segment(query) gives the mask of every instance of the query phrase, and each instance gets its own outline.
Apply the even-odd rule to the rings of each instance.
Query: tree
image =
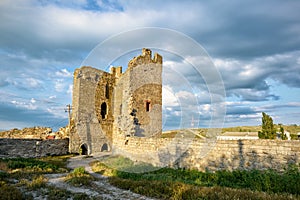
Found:
[[[287,140],[288,139],[286,134],[284,133],[284,129],[281,125],[280,123],[279,127],[280,125],[280,135],[282,140]]]
[[[276,137],[276,131],[274,127],[273,120],[270,116],[263,112],[262,113],[262,131],[259,131],[259,138],[264,139],[275,139]]]

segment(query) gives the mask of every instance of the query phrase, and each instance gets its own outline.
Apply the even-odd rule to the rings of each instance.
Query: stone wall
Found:
[[[152,58],[152,51],[148,49],[143,49],[142,54],[129,61],[127,70],[122,74],[122,67],[112,67],[110,73],[87,66],[84,66],[75,70],[74,74],[73,97],[72,101],[73,107],[70,132],[70,144],[69,148],[72,153],[92,154],[106,150],[110,151],[115,137],[122,137],[127,135],[146,136],[160,135],[162,124],[162,57],[156,53]]]
[[[161,134],[162,120],[162,57],[157,53],[152,57],[152,52],[148,49],[142,49],[142,55],[135,57],[128,63],[128,67],[126,71],[118,81],[115,88],[114,107],[114,115],[115,119],[114,123],[113,140],[116,138],[128,135],[133,135],[141,137],[148,136],[159,135]]]
[[[72,128],[70,134],[70,153],[78,153],[83,146],[87,150],[86,154],[92,154],[90,153],[100,152],[104,144],[107,146],[111,146],[112,125],[113,124],[112,113],[112,102],[111,98],[112,94],[112,89],[114,85],[114,80],[113,76],[117,74],[112,74],[90,67],[85,66],[75,70],[74,75],[73,101],[72,123]],[[105,113],[102,113],[104,108],[100,109],[104,102],[105,104]],[[102,120],[102,115],[104,116]]]
[[[68,153],[69,141],[68,139],[47,140],[31,139],[13,139],[4,138],[0,139],[0,157],[3,158],[23,157],[27,158],[32,157],[41,157],[55,155],[63,155]]]
[[[300,164],[300,141],[262,140],[221,140],[205,142],[199,139],[165,138],[141,138],[129,137],[115,142],[118,146],[114,146],[114,154],[120,154],[128,157],[135,161],[141,161],[151,163],[156,166],[166,166],[195,169],[202,171],[208,170],[213,171],[219,170],[252,169],[266,169],[270,168],[280,170],[287,166],[289,164]]]

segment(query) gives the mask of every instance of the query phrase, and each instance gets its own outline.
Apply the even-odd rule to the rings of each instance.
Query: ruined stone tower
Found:
[[[156,136],[161,134],[162,124],[162,57],[156,53],[152,59],[152,51],[148,49],[143,49],[142,54],[132,59],[129,63],[126,71],[122,74],[122,67],[111,67],[110,73],[90,67],[84,66],[75,70],[74,75],[73,98],[73,110],[71,123],[70,144],[70,152],[75,153],[90,154],[100,152],[105,150],[110,151],[116,145],[127,137],[143,137]]]

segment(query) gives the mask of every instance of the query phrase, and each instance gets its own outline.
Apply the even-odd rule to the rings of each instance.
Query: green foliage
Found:
[[[284,129],[280,123],[279,127],[280,125],[280,135],[282,140],[287,140],[288,139],[285,133],[284,134]]]
[[[72,196],[71,192],[70,192],[67,190],[57,188],[53,187],[48,187],[47,190],[48,188],[46,195],[47,195],[47,199],[50,200],[67,199],[68,199]]]
[[[9,200],[7,199],[14,200],[18,200],[23,199],[23,195],[22,195],[21,191],[14,186],[3,184],[5,185],[1,185],[0,190],[0,200]]]
[[[117,172],[115,171],[122,171],[139,173],[143,173],[143,172],[156,170],[156,168],[151,165],[150,164],[141,162],[135,163],[131,160],[127,158],[120,156],[110,156],[112,157],[105,158],[100,161],[102,162],[97,162],[92,165],[94,171],[96,171],[104,175],[110,176],[111,175],[115,175],[113,174]]]
[[[3,159],[4,162],[8,162],[7,163],[8,168],[13,169],[32,169],[37,171],[41,170],[54,171],[58,170],[59,167],[56,165],[42,161],[36,159],[30,158],[11,158],[9,159]]]
[[[0,171],[0,180],[2,180],[8,177],[10,175],[8,173],[4,171]]]
[[[275,139],[276,137],[276,131],[274,127],[273,120],[270,116],[263,112],[262,113],[262,129],[261,133],[259,130],[258,134],[259,138],[264,139]]]
[[[187,184],[180,182],[171,182],[157,181],[139,180],[135,181],[128,179],[122,179],[118,177],[113,177],[109,179],[111,184],[123,189],[128,190],[147,196],[160,199],[186,200],[203,199],[209,200],[222,199],[224,200],[251,199],[278,200],[297,199],[297,197],[291,195],[283,194],[268,194],[263,192],[247,190],[248,189],[236,189],[217,186],[211,187],[206,187]]]
[[[40,175],[36,176],[35,175],[31,181],[24,180],[24,184],[30,189],[34,189],[34,190],[45,187],[46,185],[47,180],[44,176]]]
[[[296,134],[290,134],[291,138],[291,140],[298,140],[298,135]]]
[[[124,187],[131,187],[131,184],[137,184],[134,191],[137,190],[145,190],[147,189],[141,189],[145,187],[152,191],[156,187],[153,185],[162,185],[157,188],[163,188],[164,185],[171,185],[175,183],[179,183],[191,185],[199,187],[217,187],[217,186],[234,188],[239,189],[249,189],[253,191],[261,191],[271,193],[286,193],[300,195],[300,184],[296,184],[300,182],[300,172],[299,167],[291,165],[282,174],[273,170],[267,170],[263,171],[255,170],[245,171],[239,170],[231,171],[203,172],[191,170],[163,168],[158,170],[144,173],[132,173],[115,170],[111,175],[111,180],[114,185],[120,184],[122,188],[129,189]],[[105,170],[111,169],[102,163],[101,173],[105,174]],[[164,188],[165,192],[171,190]],[[160,193],[162,189],[159,189],[156,191]],[[165,198],[163,197],[152,196],[159,198]],[[94,163],[94,165],[99,165],[99,163]],[[150,188],[146,187],[149,185]]]
[[[66,168],[67,166],[67,160],[75,155],[73,154],[67,154],[69,155],[55,156],[49,156],[36,159],[39,160],[56,166],[60,168]]]
[[[85,171],[84,167],[77,167],[79,168],[75,168],[73,172],[69,173],[65,179],[65,181],[69,183],[74,186],[91,185],[92,181],[95,180],[90,174]]]

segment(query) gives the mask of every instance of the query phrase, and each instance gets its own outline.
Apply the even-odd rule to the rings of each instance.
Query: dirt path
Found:
[[[86,171],[97,179],[94,183],[95,183],[95,187],[88,188],[86,187],[74,187],[64,182],[64,178],[67,174],[53,174],[47,175],[48,183],[56,187],[62,188],[74,193],[84,193],[91,197],[98,197],[102,199],[109,199],[113,200],[117,199],[124,200],[130,199],[133,200],[150,200],[152,199],[132,192],[128,190],[123,190],[113,186],[108,182],[107,177],[101,175],[93,172],[91,166],[90,168],[89,163],[96,160],[101,157],[109,155],[108,153],[102,153],[91,157],[79,156],[73,157],[69,159],[68,168],[74,169],[78,167],[84,167]]]

